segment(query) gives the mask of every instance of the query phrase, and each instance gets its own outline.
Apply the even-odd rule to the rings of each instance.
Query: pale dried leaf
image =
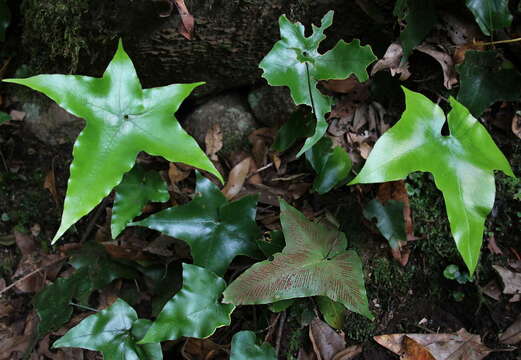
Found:
[[[15,229],[14,233],[16,244],[20,251],[23,256],[27,256],[30,255],[38,249],[38,246],[35,240],[31,235],[27,233],[23,233]]]
[[[346,345],[343,333],[339,334],[327,324],[316,317],[310,324],[309,329],[309,336],[313,346],[313,348],[318,360],[332,360],[336,354],[345,349]]]
[[[426,54],[432,57],[441,65],[444,77],[444,86],[448,89],[452,89],[452,86],[458,83],[457,75],[455,69],[454,63],[451,56],[445,52],[439,50],[431,45],[423,44],[416,47],[416,51],[417,50]]]
[[[493,268],[497,271],[501,278],[504,285],[503,293],[508,295],[521,294],[521,273],[514,272],[506,268],[497,265],[493,265]]]
[[[513,118],[512,121],[512,131],[517,137],[521,139],[521,116],[516,114]]]
[[[234,166],[229,175],[228,180],[225,186],[222,191],[227,199],[231,199],[239,193],[243,186],[250,169],[252,159],[251,157],[247,157],[236,165]]]
[[[173,0],[178,10],[181,20],[178,30],[180,34],[186,38],[191,41],[194,28],[195,21],[193,16],[191,15],[186,6],[184,0]]]
[[[353,345],[341,351],[334,356],[332,360],[350,360],[361,354],[362,350],[363,349],[361,345]]]
[[[173,163],[170,163],[168,173],[169,181],[170,179],[171,184],[175,184],[184,180],[190,175],[192,169],[184,169],[180,166]]]
[[[57,191],[55,177],[54,169],[51,169],[47,174],[44,181],[43,188],[48,190],[50,193],[56,205],[59,206],[60,202],[60,199]]]
[[[497,301],[499,301],[499,300],[501,296],[501,291],[498,284],[495,280],[491,280],[490,282],[485,285],[482,289],[483,293],[488,296]]]
[[[10,115],[12,120],[17,121],[23,121],[26,116],[26,113],[21,111],[15,110],[11,110],[9,114]]]
[[[214,124],[208,131],[205,137],[206,154],[212,159],[210,160],[217,161],[218,159],[216,154],[222,149],[223,145],[223,136],[221,128],[219,124]]]
[[[408,69],[408,63],[400,65],[403,54],[403,49],[401,45],[397,43],[392,43],[388,48],[385,53],[383,58],[376,63],[372,68],[371,75],[373,75],[378,72],[385,69],[389,69],[392,76],[399,74],[400,76],[400,80],[403,81],[407,80],[411,75]]]

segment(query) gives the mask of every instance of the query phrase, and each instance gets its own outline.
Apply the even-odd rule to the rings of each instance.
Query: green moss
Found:
[[[354,313],[350,312],[346,318],[345,324],[344,331],[349,339],[356,343],[360,343],[365,342],[371,340],[374,335],[376,335],[377,321],[372,321],[361,315]]]
[[[49,71],[46,66],[55,61],[59,67],[65,63],[69,64],[68,70],[73,73],[77,68],[80,56],[80,51],[87,48],[87,42],[82,31],[82,19],[89,9],[90,2],[83,0],[59,0],[49,1],[25,0],[22,5],[22,11],[24,18],[24,27],[23,42],[30,55],[30,61],[29,66],[37,72],[41,70]]]

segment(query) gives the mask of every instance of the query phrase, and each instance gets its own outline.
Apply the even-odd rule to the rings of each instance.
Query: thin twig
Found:
[[[280,351],[280,347],[282,338],[282,335],[285,323],[286,317],[287,316],[286,311],[284,311],[281,316],[279,320],[279,325],[276,342],[276,351],[277,357],[277,359]]]
[[[98,219],[101,215],[103,210],[104,210],[105,206],[108,201],[108,197],[105,197],[105,198],[102,202],[98,207],[95,213],[91,218],[87,227],[82,237],[80,243],[84,243],[90,235]]]
[[[0,291],[0,295],[7,291],[21,282],[31,277],[37,273],[66,259],[63,257],[58,259],[57,259],[48,264],[42,266],[19,279],[14,282],[5,288],[1,290]]]
[[[99,312],[100,311],[91,307],[79,304],[73,303],[74,302],[69,302],[70,305],[75,306],[82,309],[91,311],[95,312]]]

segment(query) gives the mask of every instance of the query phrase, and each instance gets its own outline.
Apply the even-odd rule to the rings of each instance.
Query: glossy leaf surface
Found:
[[[278,131],[272,147],[274,151],[282,152],[288,149],[299,139],[308,137],[314,134],[315,121],[311,114],[307,114],[302,111],[296,110],[288,120]]]
[[[102,288],[119,278],[132,279],[138,277],[138,273],[133,269],[112,259],[102,246],[92,241],[84,245],[78,255],[72,257],[70,263],[76,268],[76,272],[67,278],[58,278],[54,283],[47,286],[34,297],[34,306],[40,320],[38,324],[38,336],[43,337],[48,333],[56,330],[69,321],[73,311],[71,301],[75,299],[82,305],[88,305],[88,301],[92,292]]]
[[[115,189],[115,198],[112,210],[111,227],[112,238],[116,238],[131,220],[140,214],[144,206],[149,202],[163,202],[168,201],[169,197],[168,189],[167,185],[158,172],[154,171],[145,171],[141,166],[136,165],[129,173],[125,174],[121,182]]]
[[[490,36],[493,31],[510,26],[513,18],[508,7],[508,0],[466,0],[466,5],[473,14],[480,28],[485,35]]]
[[[226,286],[224,280],[213,273],[203,268],[185,263],[183,267],[183,287],[163,308],[159,315],[148,330],[141,343],[156,343],[167,340],[173,340],[183,337],[205,338],[213,334],[218,327],[227,326],[231,321],[231,314],[236,307],[228,304],[221,304],[220,300],[222,293]]]
[[[77,347],[102,352],[105,360],[114,360],[118,359],[133,360],[150,360],[163,359],[160,344],[138,345],[137,342],[139,338],[135,336],[142,334],[151,323],[147,320],[138,320],[135,310],[122,300],[118,299],[108,308],[88,317],[81,321],[78,325],[71,329],[61,338],[54,343],[52,347]]]
[[[494,170],[500,170],[513,177],[511,167],[486,130],[475,118],[471,116],[466,108],[453,98],[449,99],[452,107],[447,117],[450,136],[442,136],[441,131],[446,120],[442,109],[424,96],[404,88],[406,100],[406,109],[398,123],[379,138],[360,173],[351,183],[377,183],[403,179],[413,171],[423,171],[432,173],[437,187],[442,191],[452,232],[458,249],[471,273],[475,270],[478,261],[483,234],[485,218],[492,208],[495,196]]]
[[[291,23],[284,14],[279,19],[280,32],[281,38],[258,66],[263,70],[263,76],[271,86],[289,86],[294,103],[298,105],[304,104],[312,107],[315,112],[316,126],[313,136],[309,137],[300,151],[298,157],[309,149],[323,137],[327,127],[325,114],[331,111],[331,98],[321,93],[316,87],[319,80],[336,79],[344,79],[354,73],[361,82],[368,80],[368,75],[366,69],[376,58],[369,46],[360,47],[360,40],[354,40],[349,44],[341,40],[336,44],[334,48],[324,54],[320,54],[318,50],[320,44],[325,38],[324,31],[332,25],[334,11],[330,11],[322,18],[321,27],[313,26],[313,31],[309,38],[305,36],[304,26],[300,23]]]
[[[277,358],[275,350],[270,344],[264,343],[261,345],[257,345],[257,339],[255,333],[251,331],[242,331],[235,334],[232,339],[231,348],[230,360],[276,360]]]
[[[324,194],[328,192],[334,187],[346,179],[352,166],[351,159],[345,150],[339,146],[332,148],[332,142],[328,137],[324,137],[309,150],[306,153],[306,158],[317,174],[313,184],[313,190],[320,194]]]
[[[272,261],[267,260],[253,265],[228,286],[224,293],[224,302],[237,305],[246,304],[265,304],[287,299],[323,295],[341,303],[350,310],[371,318],[363,278],[362,264],[355,251],[346,251],[347,241],[343,233],[323,225],[311,222],[297,210],[281,200],[281,222],[286,241],[286,245],[282,252],[275,254]]]
[[[210,181],[198,173],[196,189],[197,194],[193,200],[187,204],[166,209],[138,222],[131,224],[147,227],[187,242],[190,246],[195,265],[201,266],[222,276],[233,259],[236,255],[245,255],[255,257],[259,254],[256,241],[261,235],[255,221],[256,212],[257,196],[246,196],[234,202],[228,202],[218,188]]]
[[[53,243],[71,226],[88,213],[121,181],[123,174],[131,169],[139,152],[144,151],[152,155],[160,155],[172,162],[182,162],[209,171],[222,180],[221,176],[192,137],[185,132],[173,115],[191,91],[203,83],[169,85],[162,88],[142,89],[134,67],[120,41],[117,52],[101,78],[96,78],[74,75],[40,75],[24,79],[10,79],[5,81],[24,85],[45,94],[70,113],[86,120],[87,125],[75,142],[68,186],[60,228],[54,238]]]
[[[376,226],[380,232],[388,241],[392,249],[400,249],[400,242],[407,242],[407,237],[405,229],[405,224],[403,216],[403,203],[395,200],[390,200],[383,204],[376,199],[374,199],[368,203],[364,209],[363,214],[366,219],[370,221],[376,218]]]
[[[521,96],[521,75],[516,69],[501,69],[495,51],[467,51],[465,55],[465,59],[464,63],[458,66],[457,70],[460,76],[460,89],[457,97],[458,101],[465,105],[474,116],[478,117],[484,112],[487,107],[500,100],[509,101],[517,101]]]

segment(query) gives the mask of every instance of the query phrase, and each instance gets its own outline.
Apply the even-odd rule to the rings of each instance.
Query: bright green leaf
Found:
[[[292,305],[294,304],[295,300],[296,299],[288,299],[284,300],[278,301],[269,305],[268,308],[271,312],[278,313],[283,311],[287,309]]]
[[[398,123],[379,138],[361,171],[351,184],[364,183],[377,183],[403,179],[412,172],[418,171],[432,172],[437,187],[442,191],[452,232],[458,249],[471,273],[475,270],[478,260],[483,236],[484,222],[493,205],[495,196],[494,170],[502,170],[506,175],[514,176],[508,162],[485,129],[475,118],[471,116],[466,108],[453,98],[449,99],[452,109],[447,117],[450,136],[443,136],[441,130],[446,120],[441,108],[422,95],[403,88],[406,96],[406,109]]]
[[[311,149],[306,152],[306,158],[318,175],[315,179],[313,185],[313,190],[320,194],[324,194],[346,179],[352,166],[351,158],[343,148],[337,146],[337,147],[332,148],[332,142],[329,137],[323,137],[320,141],[315,144]]]
[[[257,339],[255,335],[252,331],[242,331],[235,334],[232,339],[230,360],[276,360],[277,358],[275,350],[269,343],[264,343],[261,345],[257,345]]]
[[[343,328],[344,323],[346,315],[346,308],[340,303],[334,301],[327,297],[320,296],[315,298],[319,308],[323,316],[325,321],[332,327],[339,330]]]
[[[142,89],[134,67],[120,41],[117,52],[101,78],[96,78],[73,75],[41,75],[24,79],[11,79],[3,81],[25,85],[45,94],[70,113],[86,120],[87,125],[76,140],[73,152],[74,159],[70,168],[70,175],[61,224],[52,242],[57,241],[67,229],[92,210],[121,181],[123,174],[131,169],[139,152],[144,151],[152,155],[160,155],[172,162],[182,162],[209,171],[222,180],[221,176],[194,140],[181,127],[173,115],[191,91],[203,83],[169,85],[162,88]]]
[[[133,269],[112,259],[102,246],[94,242],[88,242],[82,248],[77,256],[73,256],[70,262],[76,268],[76,272],[68,278],[59,278],[52,284],[47,286],[34,297],[34,306],[40,320],[38,324],[38,336],[43,337],[48,333],[56,330],[68,322],[72,314],[73,310],[71,303],[72,299],[78,299],[79,303],[84,305],[88,305],[88,300],[92,292],[102,288],[109,284],[114,280],[119,278],[132,279],[137,277],[138,273]]]
[[[160,344],[138,345],[137,342],[139,338],[135,336],[144,333],[150,324],[149,320],[138,320],[135,310],[124,301],[118,298],[110,307],[88,317],[81,321],[78,325],[71,329],[62,337],[53,344],[54,348],[63,347],[77,347],[102,352],[105,360],[114,360],[118,359],[133,360],[158,360],[162,359],[162,354]]]
[[[479,117],[485,110],[489,106],[498,100],[511,101],[517,101],[521,96],[521,75],[516,69],[501,69],[495,51],[467,51],[465,55],[465,62],[457,67],[457,71],[460,76],[460,88],[457,99],[461,103],[468,108],[474,116]]]
[[[323,295],[341,303],[350,310],[361,314],[369,318],[373,317],[368,308],[368,302],[364,285],[362,263],[355,251],[346,251],[347,241],[345,235],[335,229],[310,221],[297,210],[281,200],[281,222],[286,241],[286,246],[281,253],[275,254],[272,261],[267,260],[253,265],[228,286],[224,293],[224,302],[237,305],[246,304],[265,304],[287,299]]]
[[[406,10],[403,2],[398,10],[395,8],[399,15],[406,13],[405,17],[406,27],[400,34],[400,42],[403,48],[403,53],[402,62],[405,62],[408,57],[417,45],[421,43],[429,33],[437,21],[436,11],[432,0],[408,0]]]
[[[320,27],[313,26],[313,32],[309,37],[305,36],[304,26],[300,23],[291,23],[284,14],[279,19],[280,32],[281,38],[258,66],[263,70],[263,76],[271,86],[289,86],[294,103],[298,105],[304,104],[312,107],[317,121],[314,134],[306,140],[304,147],[299,152],[298,157],[309,149],[322,138],[327,128],[325,114],[331,111],[331,98],[321,93],[317,88],[318,80],[337,79],[344,79],[354,73],[361,82],[368,80],[368,75],[366,69],[376,58],[369,46],[361,47],[359,39],[347,44],[341,39],[333,49],[321,55],[318,50],[321,41],[325,39],[324,31],[332,25],[334,11],[329,11],[323,18]]]
[[[510,26],[513,18],[508,7],[509,0],[466,0],[466,5],[473,14],[477,23],[484,34],[490,36],[493,31]]]
[[[10,23],[11,19],[11,13],[7,3],[7,0],[0,0],[0,41],[5,41],[5,33]]]
[[[222,293],[226,286],[224,280],[213,273],[203,268],[185,263],[183,267],[183,287],[163,308],[157,319],[152,324],[141,343],[156,343],[167,340],[173,340],[184,337],[206,338],[213,334],[217,328],[230,325],[231,315],[236,306],[219,303]]]
[[[388,241],[392,249],[400,249],[400,242],[407,242],[407,237],[405,229],[405,223],[403,215],[403,203],[395,200],[388,200],[385,205],[375,199],[374,199],[368,203],[364,209],[363,214],[366,219],[370,221],[373,219],[377,219],[376,226],[380,232]]]
[[[164,202],[169,200],[168,186],[157,171],[145,171],[141,166],[137,165],[128,173],[124,175],[122,182],[115,188],[115,198],[112,211],[111,228],[112,237],[116,238],[131,220],[140,214],[144,206],[149,202]]]
[[[196,196],[189,204],[168,208],[145,219],[131,224],[147,227],[187,242],[190,246],[195,265],[204,267],[222,276],[233,259],[236,255],[258,256],[256,241],[261,235],[255,221],[257,196],[247,196],[234,202],[228,202],[216,186],[197,172]]]

